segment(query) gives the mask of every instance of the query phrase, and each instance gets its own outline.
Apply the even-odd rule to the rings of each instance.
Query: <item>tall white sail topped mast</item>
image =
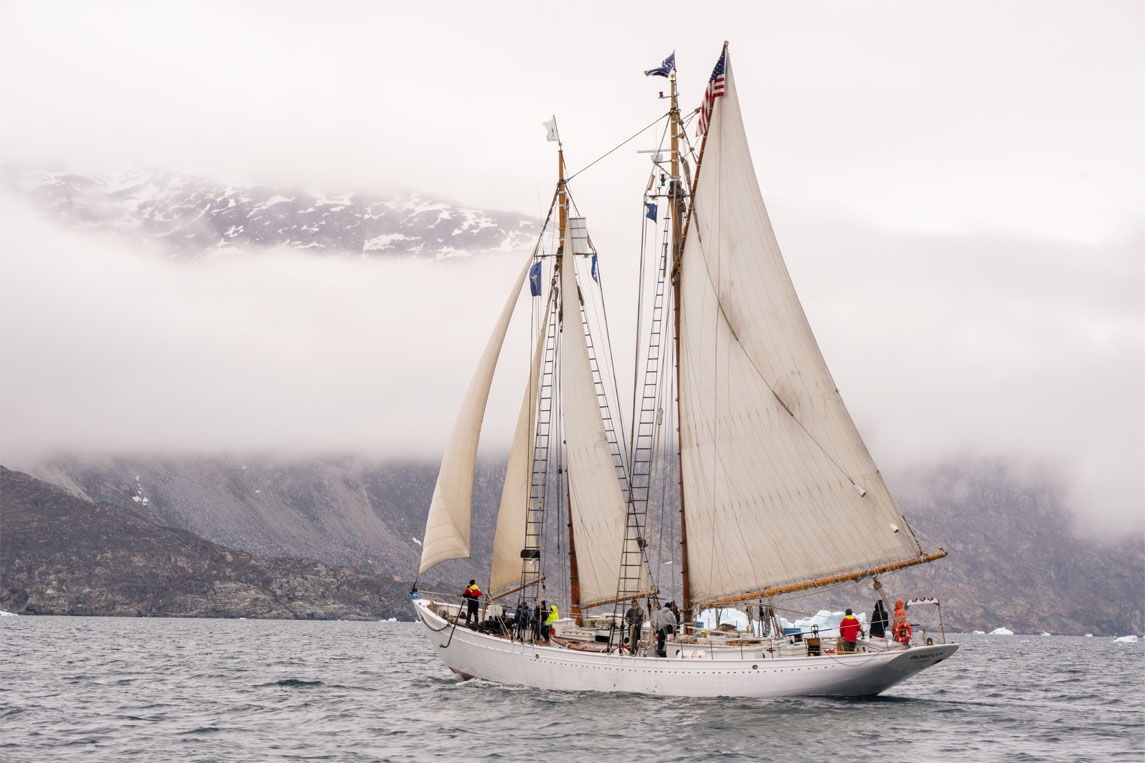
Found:
[[[693,602],[706,602],[901,561],[923,561],[923,553],[887,489],[836,389],[785,267],[753,169],[731,65],[725,49],[722,93],[706,104],[707,129],[680,266],[679,396],[683,500],[686,507],[688,564]]]

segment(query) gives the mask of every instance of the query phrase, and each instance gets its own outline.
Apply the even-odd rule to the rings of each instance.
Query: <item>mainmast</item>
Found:
[[[682,452],[680,446],[679,392],[680,388],[680,298],[681,292],[678,266],[683,244],[681,223],[684,215],[686,193],[681,184],[681,163],[679,149],[681,127],[676,73],[673,69],[670,73],[670,130],[671,176],[669,188],[669,204],[671,223],[671,248],[674,334],[674,350],[676,381],[677,429],[676,435],[679,497],[680,501],[681,565],[683,603],[682,612],[691,620],[692,601],[688,562],[685,507],[684,500]]]

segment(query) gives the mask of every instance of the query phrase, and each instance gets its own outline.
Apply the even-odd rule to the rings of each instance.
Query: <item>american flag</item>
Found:
[[[714,69],[708,84],[701,110],[697,133],[697,137],[704,135],[707,130],[715,98],[723,96],[725,92],[725,62],[726,50],[721,55]]]

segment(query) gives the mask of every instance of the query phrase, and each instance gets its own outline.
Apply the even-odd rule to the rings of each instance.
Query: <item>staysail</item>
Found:
[[[495,533],[489,588],[491,592],[498,592],[521,581],[521,552],[526,542],[526,522],[529,505],[539,374],[545,346],[546,334],[543,323],[537,342],[508,460]],[[548,316],[547,308],[542,314]]]
[[[680,439],[689,568],[693,600],[700,602],[879,564],[919,557],[922,552],[871,458],[833,382],[788,275],[754,174],[730,60],[726,60],[724,95],[715,99],[697,178],[689,227],[680,264]]]
[[[532,258],[532,253],[516,280],[470,383],[443,457],[426,524],[419,574],[441,562],[451,559],[468,557],[470,553],[470,526],[473,479],[482,422],[494,372],[516,302],[523,286]]]
[[[570,225],[566,230],[561,278],[562,320],[561,376],[563,421],[567,456],[567,468],[581,600],[573,605],[589,606],[593,602],[602,602],[615,597],[625,538],[626,506],[616,475],[615,467],[603,425],[582,324]],[[645,592],[651,589],[650,580],[643,583]]]

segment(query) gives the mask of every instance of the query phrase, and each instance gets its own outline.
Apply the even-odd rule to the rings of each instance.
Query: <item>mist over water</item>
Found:
[[[0,653],[9,667],[0,695],[0,718],[5,728],[0,752],[6,761],[73,760],[138,760],[237,761],[285,758],[319,758],[331,760],[583,759],[680,760],[835,759],[844,749],[860,757],[931,760],[1010,759],[1052,761],[1136,760],[1145,754],[1145,704],[1138,679],[1145,664],[1142,644],[1117,644],[1106,638],[957,636],[962,648],[953,658],[876,698],[759,700],[666,698],[633,695],[547,692],[457,679],[438,661],[417,624],[23,617],[0,619]]]

